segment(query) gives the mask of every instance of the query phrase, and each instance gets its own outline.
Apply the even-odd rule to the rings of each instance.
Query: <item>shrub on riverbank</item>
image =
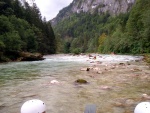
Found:
[[[144,60],[149,64],[150,64],[150,54],[145,54],[144,56]]]

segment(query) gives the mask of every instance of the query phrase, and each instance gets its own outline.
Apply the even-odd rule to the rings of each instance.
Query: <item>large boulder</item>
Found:
[[[21,52],[20,55],[20,59],[18,60],[23,61],[35,61],[44,60],[43,55],[39,53],[33,53],[25,52]]]

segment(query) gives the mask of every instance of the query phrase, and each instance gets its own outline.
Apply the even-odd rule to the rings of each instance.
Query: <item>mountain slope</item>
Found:
[[[117,15],[121,13],[124,13],[129,12],[132,6],[135,2],[135,0],[73,0],[73,2],[67,7],[61,10],[57,16],[52,20],[51,21],[52,25],[56,25],[59,21],[64,20],[66,18],[67,18],[74,13],[78,13],[78,14],[83,12],[86,13],[95,14],[95,13],[100,15],[107,12],[111,15]]]
[[[130,4],[127,9],[126,7],[126,12],[123,12],[123,10],[116,10],[115,9],[116,13],[111,13],[112,10],[109,9],[105,11],[100,13],[95,11],[91,12],[90,8],[86,11],[84,10],[80,12],[77,12],[73,13],[73,11],[77,11],[77,9],[72,11],[73,7],[80,6],[82,6],[86,0],[80,2],[76,0],[78,2],[73,2],[70,6],[61,11],[55,19],[57,20],[54,26],[53,26],[56,38],[57,38],[57,48],[59,52],[73,53],[88,52],[110,53],[112,52],[117,53],[128,53],[137,54],[146,53],[150,53],[150,32],[149,34],[150,26],[150,0],[137,0],[131,8]],[[120,3],[126,0],[115,0]],[[115,5],[111,7],[114,7],[117,9]],[[68,16],[65,15],[67,12]],[[120,13],[116,12],[119,11]],[[95,1],[97,0],[92,0]],[[106,1],[108,0],[103,0]],[[75,5],[72,4],[74,3]]]

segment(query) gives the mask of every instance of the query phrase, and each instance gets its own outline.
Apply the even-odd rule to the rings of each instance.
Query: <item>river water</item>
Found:
[[[33,99],[39,99],[43,100],[46,104],[47,108],[47,113],[83,113],[84,109],[87,104],[95,104],[97,107],[97,113],[133,113],[134,108],[136,104],[142,101],[150,101],[149,97],[143,97],[143,95],[150,95],[150,69],[148,65],[143,61],[141,56],[109,55],[96,55],[98,59],[89,59],[88,55],[75,56],[69,55],[48,55],[43,57],[47,58],[43,61],[25,62],[16,62],[4,63],[0,64],[0,113],[20,113],[20,109],[23,103],[28,100]],[[78,79],[82,79],[86,80],[89,84],[77,84],[74,82]],[[81,71],[81,68],[86,68],[90,66],[90,71]],[[54,80],[59,82],[57,84],[50,83]]]

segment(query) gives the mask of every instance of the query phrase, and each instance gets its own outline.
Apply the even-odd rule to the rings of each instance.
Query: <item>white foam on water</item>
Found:
[[[103,55],[97,59],[98,61],[109,62],[122,62],[131,61],[140,60],[143,58],[140,56],[136,56],[122,55]]]
[[[59,55],[52,55],[44,56],[45,59],[46,57],[45,61],[53,61],[68,62],[88,62],[86,63],[90,62],[94,62],[98,61],[106,63],[117,63],[122,62],[133,61],[140,60],[144,57],[141,56],[137,56],[125,55],[110,55],[96,54],[92,54],[93,57],[96,56],[96,59],[93,59],[91,56],[89,59],[89,55],[74,55],[76,56],[70,55],[61,55],[57,54]]]

